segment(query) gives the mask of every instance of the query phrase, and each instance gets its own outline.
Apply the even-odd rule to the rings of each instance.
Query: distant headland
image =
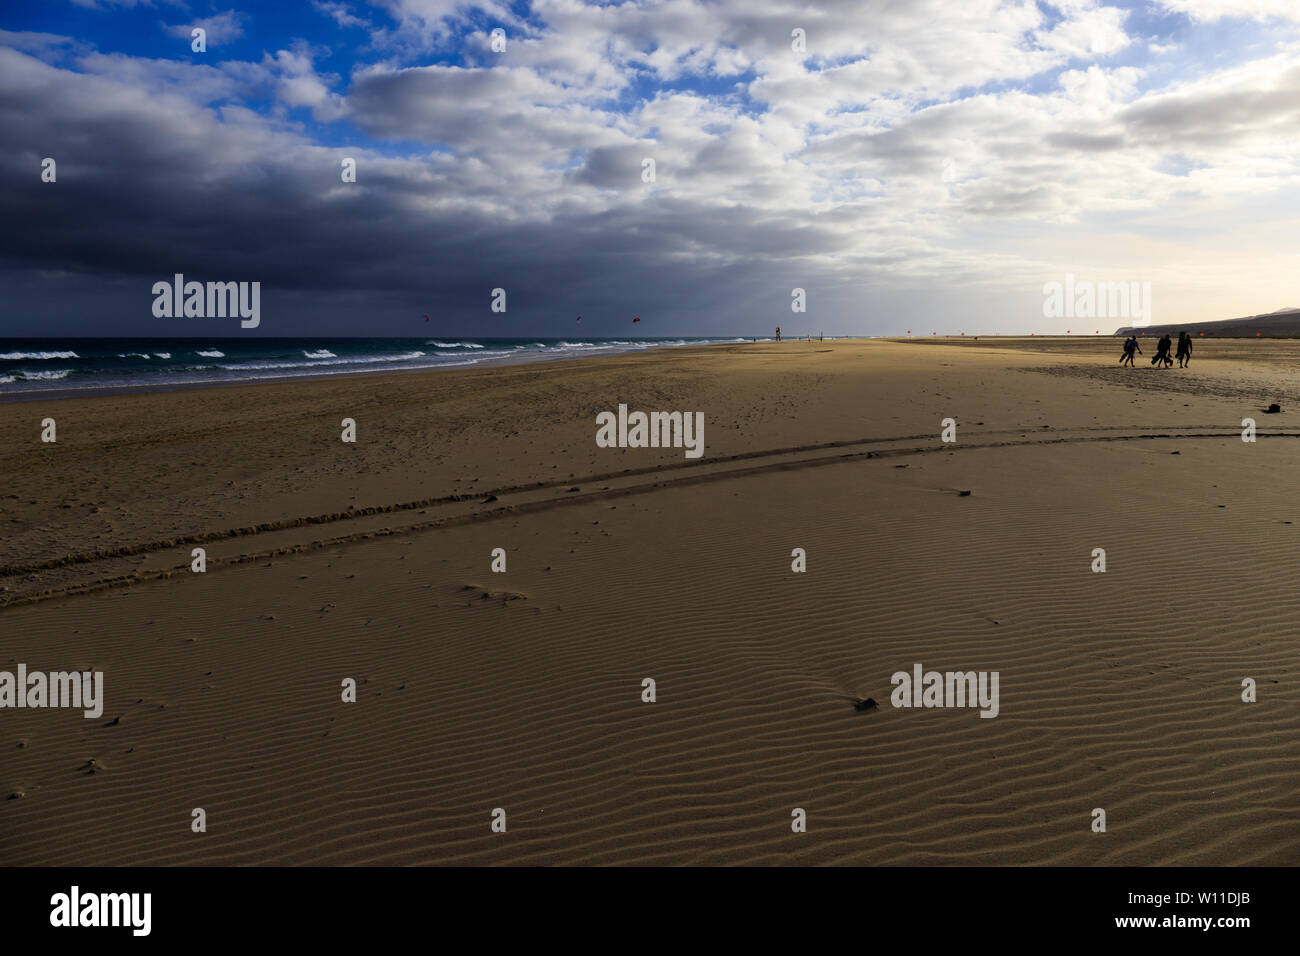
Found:
[[[1113,335],[1124,336],[1133,334],[1158,335],[1186,330],[1195,335],[1199,334],[1234,337],[1300,337],[1300,308],[1288,307],[1268,313],[1246,317],[1195,323],[1190,322],[1154,325],[1138,327],[1131,326],[1118,328]]]

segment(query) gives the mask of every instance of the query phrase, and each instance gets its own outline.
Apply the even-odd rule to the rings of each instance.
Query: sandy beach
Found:
[[[1300,864],[1300,702],[1295,683],[1300,515],[1292,480],[1300,447],[1300,343],[1292,340],[1200,340],[1190,369],[1119,368],[1117,339],[755,342],[546,363],[0,405],[0,668],[103,671],[104,714],[28,709],[6,712],[0,745],[0,862],[11,865],[136,864]],[[705,450],[597,447],[596,415],[618,408],[703,412]],[[999,673],[1000,710],[893,707],[891,675],[914,668]],[[44,418],[56,419],[57,443],[40,441]],[[356,420],[356,443],[340,441],[342,419]],[[1257,420],[1258,441],[1241,441],[1245,417]],[[956,420],[956,442],[941,442],[942,419]],[[791,832],[794,809],[806,810],[807,833]],[[206,572],[189,569],[195,547],[206,550]],[[191,830],[193,809],[206,811],[207,832]],[[357,681],[356,703],[340,698],[346,678]],[[1242,702],[1244,679],[1256,682],[1257,702]],[[795,548],[806,551],[806,572],[791,571]],[[506,833],[491,830],[494,809],[505,810]],[[1106,573],[1092,571],[1095,548],[1105,549]]]

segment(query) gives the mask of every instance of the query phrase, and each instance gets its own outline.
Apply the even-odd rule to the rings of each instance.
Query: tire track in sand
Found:
[[[76,552],[25,564],[0,565],[0,609],[163,579],[189,571],[189,553],[182,564],[152,562],[152,566],[129,567],[131,560],[163,557],[179,549],[238,539],[251,539],[266,546],[229,556],[207,556],[208,571],[386,536],[405,534],[549,510],[563,506],[647,493],[660,489],[868,459],[902,457],[969,450],[1129,441],[1239,439],[1240,430],[1211,425],[1176,431],[1165,426],[1137,428],[1106,426],[1071,429],[1064,435],[1025,427],[980,433],[985,436],[1022,436],[991,441],[937,442],[932,434],[862,438],[747,452],[724,457],[699,459],[494,489],[286,519],[104,549]],[[355,530],[325,538],[303,539],[305,529],[342,524]],[[1257,438],[1300,438],[1300,432],[1258,431]],[[426,520],[391,521],[392,517],[410,513],[415,520],[435,508],[443,514]],[[609,484],[588,492],[582,487],[601,481]],[[925,446],[901,444],[926,440]]]

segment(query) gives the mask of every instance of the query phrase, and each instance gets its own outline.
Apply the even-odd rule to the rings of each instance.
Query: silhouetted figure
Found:
[[[1169,355],[1169,351],[1172,346],[1172,340],[1167,333],[1158,340],[1156,353],[1152,359],[1152,365],[1159,367],[1172,367],[1173,361]]]
[[[778,326],[775,331],[775,338],[777,342],[781,342],[781,328]]]
[[[1185,368],[1190,364],[1190,360],[1192,349],[1192,343],[1190,333],[1183,331],[1180,335],[1177,351],[1177,356],[1180,368]]]
[[[1119,362],[1123,366],[1133,367],[1135,354],[1141,354],[1141,350],[1136,337],[1130,336],[1125,342],[1123,348],[1123,354]]]

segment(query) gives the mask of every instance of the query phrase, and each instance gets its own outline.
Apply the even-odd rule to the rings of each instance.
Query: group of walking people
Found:
[[[1175,357],[1169,355],[1173,344],[1168,332],[1158,340],[1156,352],[1150,361],[1153,366],[1164,368],[1173,366],[1176,357],[1180,369],[1189,366],[1192,350],[1192,339],[1189,332],[1183,331],[1179,336]],[[1124,343],[1120,362],[1122,366],[1134,366],[1134,354],[1143,354],[1136,336],[1130,336]]]

